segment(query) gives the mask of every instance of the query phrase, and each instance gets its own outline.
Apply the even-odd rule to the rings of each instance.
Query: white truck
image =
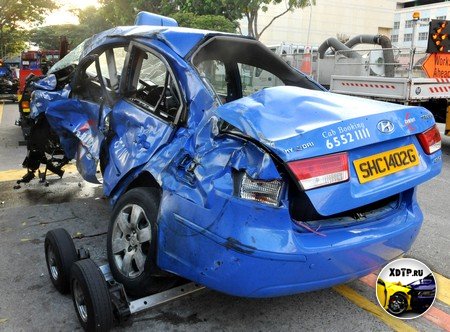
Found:
[[[376,35],[361,35],[351,39],[344,44],[334,38],[330,38],[317,49],[313,49],[311,53],[307,55],[299,52],[288,54],[279,54],[293,66],[299,69],[310,68],[310,72],[305,72],[333,92],[364,97],[409,105],[422,105],[428,109],[434,114],[436,121],[446,123],[445,135],[450,135],[450,113],[448,109],[450,97],[450,78],[428,78],[422,66],[429,55],[423,50],[419,50],[414,47],[406,49],[393,48],[390,41],[386,36]],[[304,60],[312,62],[309,66],[304,66]],[[360,47],[365,44],[365,48]]]

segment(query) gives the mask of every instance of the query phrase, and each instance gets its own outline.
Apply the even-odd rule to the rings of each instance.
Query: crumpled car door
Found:
[[[111,111],[113,88],[113,83],[117,81],[117,76],[113,49],[108,49],[102,55],[102,64],[100,62],[100,57],[96,54],[89,55],[81,60],[73,77],[71,84],[73,98],[61,99],[50,103],[45,109],[46,118],[53,129],[58,135],[67,158],[72,159],[76,156],[76,162],[78,171],[87,182],[99,183],[97,175],[97,167],[104,138],[103,132],[106,119]],[[109,86],[107,91],[106,80],[102,72],[101,65],[105,66],[109,77]],[[89,69],[94,65],[95,69]]]
[[[100,183],[96,177],[101,145],[105,137],[99,127],[99,113],[108,114],[108,107],[102,106],[96,103],[84,100],[76,99],[64,99],[52,103],[47,109],[45,113],[48,121],[60,138],[60,142],[65,152],[66,157],[70,159],[76,157],[76,162],[78,171],[86,181],[94,183]]]
[[[175,131],[176,125],[183,106],[175,77],[169,65],[161,53],[132,41],[129,46],[129,50],[125,64],[124,76],[121,85],[121,93],[124,97],[114,105],[107,121],[109,125],[109,130],[104,146],[106,151],[105,155],[104,180],[104,192],[108,196],[114,188],[124,176],[134,169],[147,163],[159,148],[171,140],[171,136]]]
[[[107,144],[108,154],[108,161],[104,173],[104,191],[107,196],[117,184],[123,176],[133,169],[148,162],[154,153],[165,143],[169,141],[174,128],[167,123],[162,121],[153,115],[140,109],[127,101],[121,100],[114,106],[110,115],[110,124],[114,134]]]

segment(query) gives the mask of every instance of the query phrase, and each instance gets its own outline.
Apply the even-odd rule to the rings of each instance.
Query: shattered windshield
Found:
[[[63,69],[72,65],[77,65],[78,63],[85,44],[88,39],[86,39],[62,59],[53,65],[48,72],[48,74],[51,74]]]

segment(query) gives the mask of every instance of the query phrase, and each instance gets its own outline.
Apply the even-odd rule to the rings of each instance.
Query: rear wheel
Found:
[[[84,330],[89,331],[109,331],[113,325],[113,310],[107,284],[100,270],[94,262],[90,259],[85,259],[75,263],[72,267],[71,274],[71,287],[73,303],[79,320]]]
[[[70,290],[70,271],[73,264],[78,258],[76,249],[72,239],[68,232],[63,227],[49,231],[46,235],[45,242],[45,252],[46,262],[51,281],[55,287],[61,294],[67,294]]]
[[[107,245],[108,259],[112,274],[117,281],[123,284],[128,294],[132,296],[143,296],[161,291],[174,285],[174,277],[159,277],[154,275],[159,271],[156,264],[157,244],[157,220],[159,208],[160,194],[156,188],[141,187],[132,189],[124,194],[117,203],[114,209],[108,231]]]

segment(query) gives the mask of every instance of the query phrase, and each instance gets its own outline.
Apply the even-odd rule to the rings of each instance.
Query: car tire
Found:
[[[407,297],[402,293],[399,292],[394,294],[389,298],[388,310],[391,314],[395,315],[399,315],[406,311],[408,307],[408,304]]]
[[[70,290],[70,273],[73,263],[77,261],[78,257],[73,240],[67,231],[61,228],[48,231],[45,238],[45,255],[47,267],[51,281],[55,288],[62,294],[67,294]]]
[[[113,309],[108,287],[102,273],[95,263],[90,259],[84,259],[73,264],[71,271],[71,283],[70,281],[73,302],[77,316],[81,325],[85,331],[108,331],[112,328],[114,319],[113,314]]]
[[[117,281],[123,284],[128,294],[135,297],[140,297],[156,293],[172,287],[174,283],[174,277],[164,277],[155,275],[160,272],[156,264],[157,250],[157,221],[159,208],[160,196],[158,189],[147,187],[133,188],[121,196],[114,208],[108,230],[107,243],[108,260],[112,274]]]

